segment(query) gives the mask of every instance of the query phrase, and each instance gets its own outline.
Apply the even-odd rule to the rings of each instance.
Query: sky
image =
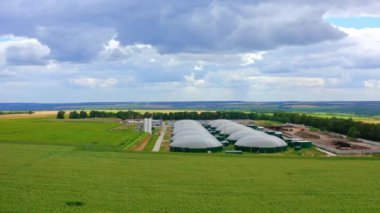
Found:
[[[302,0],[192,0],[145,0],[64,0],[13,0],[0,2],[0,102],[38,102],[61,103],[65,102],[152,101],[217,101],[230,100],[253,101],[361,101],[380,100],[380,0],[336,0],[324,1]]]

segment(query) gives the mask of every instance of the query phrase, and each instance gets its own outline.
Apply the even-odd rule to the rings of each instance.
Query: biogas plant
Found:
[[[207,121],[181,120],[174,123],[170,147],[170,151],[177,152],[210,152],[224,151],[228,153],[239,153],[243,152],[264,153],[273,153],[287,151],[288,144],[283,138],[281,132],[266,131],[263,127],[252,125],[247,126],[230,120],[219,119],[221,120]],[[301,146],[305,148],[310,146]]]

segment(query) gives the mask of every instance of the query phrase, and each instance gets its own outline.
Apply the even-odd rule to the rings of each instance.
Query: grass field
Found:
[[[318,117],[326,118],[337,117],[335,118],[350,119],[350,118],[353,119],[355,121],[360,121],[366,123],[380,124],[380,117],[378,116],[364,116],[352,114],[338,113],[310,113],[310,115]]]
[[[290,148],[287,152],[276,154],[259,154],[245,153],[241,155],[180,153],[161,152],[157,153],[149,152],[155,143],[148,143],[145,152],[124,151],[131,145],[136,144],[147,135],[136,131],[134,126],[121,125],[117,119],[57,120],[53,118],[25,118],[21,119],[0,119],[0,212],[280,212],[380,212],[380,188],[379,184],[380,170],[380,157],[331,158],[323,157],[321,153],[314,149],[304,150],[296,152]],[[163,139],[168,140],[171,129]]]
[[[117,119],[67,120],[59,120],[52,118],[26,118],[22,119],[0,119],[0,144],[5,142],[12,143],[34,144],[57,145],[69,145],[84,149],[114,149],[118,150],[132,142],[139,137],[142,133],[135,131],[133,126],[127,126],[121,125]]]
[[[149,211],[184,212],[290,212],[380,212],[380,189],[378,184],[380,173],[380,160],[376,158],[315,158],[263,157],[259,155],[223,155],[157,153],[93,152],[76,150],[68,146],[58,146],[15,144],[0,144],[0,212],[137,212]]]
[[[253,124],[254,123],[258,125],[266,127],[271,126],[281,125],[282,123],[276,121],[266,120],[254,120]]]

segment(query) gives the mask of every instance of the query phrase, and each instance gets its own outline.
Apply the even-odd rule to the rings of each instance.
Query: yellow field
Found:
[[[50,117],[55,116],[57,115],[57,111],[38,111],[31,114],[6,114],[0,115],[0,119],[7,119],[24,118],[28,118],[45,117]]]
[[[186,112],[184,111],[191,112],[199,112],[197,113],[204,112],[216,112],[214,111],[204,110],[200,110],[184,109],[156,109],[152,110],[146,109],[135,109],[132,111],[135,111],[141,113],[149,112],[150,113],[155,113],[159,112],[163,113],[178,112]]]

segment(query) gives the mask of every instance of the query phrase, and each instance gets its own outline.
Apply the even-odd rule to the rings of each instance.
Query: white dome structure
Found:
[[[187,152],[196,152],[217,151],[223,149],[223,145],[213,136],[198,122],[191,120],[182,120],[176,122],[173,126],[173,134],[170,146],[170,151]]]
[[[223,131],[222,129],[220,133],[226,135],[230,135],[236,132],[238,132],[244,130],[249,130],[249,128],[242,125],[237,125],[233,126],[229,126],[223,129]]]
[[[253,135],[249,135],[238,140],[235,144],[235,149],[244,151],[248,151],[260,153],[271,153],[285,151],[287,150],[287,144],[281,139],[277,137],[269,135],[263,134],[257,134]]]
[[[243,129],[239,131],[235,132],[228,137],[227,140],[230,142],[234,143],[240,139],[245,137],[259,134],[264,135],[265,135],[265,133],[248,128],[247,129]]]
[[[222,144],[212,136],[200,135],[187,135],[174,140],[170,146],[173,147],[184,149],[202,149],[215,148],[222,147]]]

